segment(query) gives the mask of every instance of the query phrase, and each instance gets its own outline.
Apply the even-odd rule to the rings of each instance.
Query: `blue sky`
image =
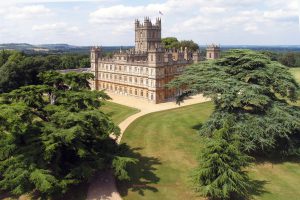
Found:
[[[138,18],[142,20],[144,16],[150,16],[154,21],[156,17],[162,17],[162,37],[174,36],[181,40],[190,38],[200,44],[205,45],[210,43],[248,45],[246,44],[267,45],[300,45],[300,29],[299,25],[300,5],[300,0],[180,0],[153,0],[149,1],[141,0],[61,0],[0,0],[0,43],[17,42],[23,42],[35,44],[50,43],[67,43],[75,45],[134,45],[134,19]],[[159,15],[160,10],[164,15]]]

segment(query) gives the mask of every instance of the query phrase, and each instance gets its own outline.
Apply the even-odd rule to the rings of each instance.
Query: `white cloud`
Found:
[[[142,6],[133,6],[117,5],[109,7],[104,8],[100,8],[90,14],[90,22],[92,23],[105,24],[117,23],[128,20],[133,21],[134,18],[137,18],[143,16],[157,16],[160,10],[161,11],[165,13],[168,12],[168,8],[163,6],[163,4],[148,4],[150,5]]]
[[[54,43],[58,40],[75,41],[75,43],[90,44],[101,43],[104,45],[132,45],[134,41],[134,19],[149,16],[153,21],[157,17],[162,17],[162,31],[163,37],[168,36],[174,36],[180,39],[192,39],[199,43],[204,44],[208,42],[233,43],[245,44],[246,43],[278,43],[300,43],[298,26],[300,26],[298,22],[300,11],[299,4],[299,0],[270,0],[266,1],[256,0],[214,0],[210,1],[206,0],[156,0],[151,3],[144,1],[118,0],[21,0],[0,0],[0,26],[9,32],[1,35],[0,41],[16,39],[18,37],[25,41],[27,40],[36,42],[36,40],[42,41],[46,39]],[[164,12],[163,16],[159,15],[159,11]],[[9,6],[2,6],[5,4]]]
[[[58,23],[48,24],[34,25],[32,28],[33,31],[55,31],[66,32],[64,31],[71,32],[79,32],[79,28],[76,26],[71,26],[66,23],[62,22],[60,22]]]
[[[29,6],[17,7],[9,7],[7,11],[8,12],[2,12],[2,15],[4,15],[4,18],[9,19],[31,19],[36,17],[47,16],[51,15],[52,13],[52,11],[48,8],[43,5],[27,5]]]
[[[246,24],[244,28],[244,31],[254,34],[264,34],[264,32],[255,24]]]

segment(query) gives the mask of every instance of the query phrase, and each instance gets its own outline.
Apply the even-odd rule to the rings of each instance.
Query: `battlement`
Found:
[[[154,29],[152,28],[160,29],[161,27],[161,20],[160,18],[156,18],[155,24],[154,22],[153,24],[149,17],[145,17],[144,20],[144,22],[142,23],[138,20],[140,19],[136,19],[135,22],[135,28],[150,28]]]
[[[211,45],[207,45],[207,48],[205,49],[210,50],[220,50],[220,45],[212,44]]]
[[[91,51],[97,52],[95,51],[102,51],[102,48],[97,46],[93,47],[92,46]]]

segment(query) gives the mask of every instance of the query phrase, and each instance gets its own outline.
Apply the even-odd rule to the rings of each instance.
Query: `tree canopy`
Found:
[[[178,98],[181,101],[185,96],[196,93],[202,93],[206,96],[212,99],[215,105],[215,111],[207,122],[200,129],[201,134],[208,136],[212,136],[215,131],[221,128],[225,121],[229,118],[234,120],[232,132],[241,136],[243,146],[243,150],[250,152],[262,152],[266,153],[270,152],[279,151],[286,154],[291,154],[300,153],[300,108],[289,103],[298,100],[299,86],[286,67],[275,61],[271,61],[268,56],[249,50],[231,50],[225,54],[223,58],[215,61],[208,61],[188,67],[184,73],[175,80],[171,82],[169,86],[179,89],[186,88]]]
[[[201,192],[203,196],[207,197],[210,199],[220,199],[224,200],[226,199],[230,200],[239,198],[244,199],[248,199],[250,195],[250,191],[254,189],[253,185],[245,170],[245,168],[249,166],[252,160],[252,158],[243,153],[240,149],[241,145],[238,136],[235,134],[231,134],[230,129],[231,124],[229,122],[225,122],[224,126],[220,130],[216,130],[213,135],[213,138],[208,140],[205,147],[201,153],[199,162],[200,164],[199,168],[194,171],[193,178],[197,191]]]
[[[53,55],[39,56],[41,55],[32,56],[16,51],[10,51],[2,50],[0,53],[0,93],[4,92],[8,92],[21,86],[41,83],[37,76],[41,72],[49,70],[66,69],[84,67],[90,67],[90,63],[88,55],[73,54]]]
[[[162,41],[163,44],[166,49],[171,49],[175,48],[178,49],[182,47],[183,48],[187,47],[189,50],[194,51],[198,50],[199,49],[199,45],[194,42],[195,41],[190,40],[186,40],[178,41],[178,39],[174,37],[165,37],[167,38],[163,38]]]
[[[86,73],[74,73],[61,74],[57,72],[45,72],[39,75],[42,84],[25,86],[1,95],[0,114],[0,189],[18,195],[30,192],[34,190],[45,196],[64,193],[71,186],[90,179],[98,170],[113,169],[116,176],[121,179],[128,179],[126,168],[127,164],[134,163],[134,159],[122,156],[124,147],[118,145],[115,140],[110,138],[110,134],[119,135],[119,129],[106,114],[99,110],[105,100],[109,98],[103,91],[90,91],[88,81],[93,75]]]

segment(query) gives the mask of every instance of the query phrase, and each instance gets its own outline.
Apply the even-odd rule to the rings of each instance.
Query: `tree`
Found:
[[[186,40],[178,41],[178,39],[174,37],[167,37],[162,39],[162,43],[164,47],[164,48],[169,49],[174,49],[172,48],[178,49],[182,47],[184,49],[186,46],[189,51],[195,51],[199,49],[199,45],[194,42],[191,40]]]
[[[232,50],[225,54],[223,58],[215,61],[208,61],[188,67],[186,71],[180,76],[168,85],[182,91],[182,88],[186,88],[178,98],[183,100],[185,96],[196,93],[202,93],[207,97],[211,98],[215,105],[215,110],[206,123],[200,128],[200,134],[211,137],[215,131],[221,128],[227,118],[232,118],[234,122],[232,132],[240,136],[244,151],[260,153],[280,152],[286,154],[300,154],[300,108],[296,106],[291,105],[289,101],[295,102],[298,98],[299,86],[286,67],[275,61],[271,61],[269,57],[253,51],[247,50]]]
[[[167,49],[179,48],[179,42],[177,38],[173,37],[165,37],[167,38],[163,38],[162,41],[163,46]]]
[[[74,54],[52,55],[43,56],[39,55],[31,56],[15,51],[4,51],[4,50],[0,52],[0,93],[7,92],[25,85],[33,85],[41,83],[37,76],[41,72],[49,70],[64,69],[76,68],[81,67],[90,67],[90,61],[88,55]]]
[[[191,51],[195,51],[199,49],[199,45],[194,42],[195,41],[189,40],[183,40],[181,41],[180,42],[180,47],[184,48],[187,47],[187,49]]]
[[[250,179],[244,169],[249,166],[252,158],[241,152],[239,139],[236,134],[231,134],[229,124],[227,121],[221,129],[215,131],[212,138],[210,138],[206,146],[200,155],[199,166],[193,173],[193,179],[196,190],[200,192],[205,197],[212,199],[220,199],[224,200],[229,199],[231,200],[236,199],[248,199],[253,186]]]
[[[123,150],[109,134],[119,135],[119,129],[106,114],[99,110],[105,100],[109,98],[103,91],[90,91],[88,81],[93,75],[86,73],[80,74],[74,73],[60,74],[56,72],[44,72],[39,76],[43,84],[26,86],[2,95],[0,107],[0,189],[5,190],[17,195],[23,194],[35,190],[43,196],[49,196],[66,192],[71,186],[90,179],[98,170],[113,169],[117,177],[121,179],[128,179],[126,168],[128,164],[137,162],[133,159],[123,156]]]
[[[282,64],[287,66],[290,67],[295,67],[296,65],[295,66],[296,62],[296,57],[295,53],[291,52],[290,52],[283,54],[279,59],[279,60]]]

